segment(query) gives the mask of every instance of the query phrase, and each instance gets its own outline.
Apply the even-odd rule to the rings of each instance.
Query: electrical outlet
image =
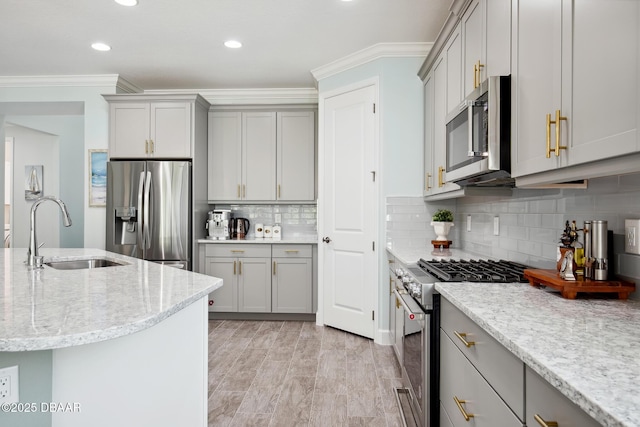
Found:
[[[495,216],[494,219],[494,229],[493,234],[498,237],[500,229],[499,224],[499,216]]]
[[[275,213],[274,215],[276,224],[280,224],[282,222],[282,218],[281,213]]]
[[[15,403],[19,402],[19,386],[18,365],[0,369],[0,403]]]
[[[633,254],[640,254],[640,246],[638,241],[640,229],[640,219],[625,219],[625,252]]]
[[[468,232],[472,231],[471,230],[471,215],[467,215],[466,230]]]

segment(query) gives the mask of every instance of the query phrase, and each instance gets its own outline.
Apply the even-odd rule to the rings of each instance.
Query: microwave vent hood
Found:
[[[511,177],[509,172],[504,170],[494,170],[472,176],[468,176],[457,180],[453,180],[454,183],[462,187],[468,187],[472,186],[479,187],[498,187],[515,188],[515,179]]]

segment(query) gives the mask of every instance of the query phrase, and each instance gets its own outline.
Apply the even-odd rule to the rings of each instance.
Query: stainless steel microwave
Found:
[[[511,103],[510,76],[492,76],[486,80],[464,100],[456,110],[448,115],[446,119],[446,179],[462,186],[478,185],[487,186],[513,186],[513,180],[510,175],[511,164],[510,129]]]

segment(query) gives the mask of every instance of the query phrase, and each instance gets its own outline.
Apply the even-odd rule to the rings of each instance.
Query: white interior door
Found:
[[[376,123],[374,109],[377,91],[377,85],[370,85],[325,98],[321,106],[323,114],[321,151],[322,169],[319,217],[319,230],[325,243],[320,243],[321,281],[319,290],[321,294],[322,323],[372,339],[375,332],[374,310],[377,302],[377,262],[375,245],[377,219],[375,169],[377,141]]]

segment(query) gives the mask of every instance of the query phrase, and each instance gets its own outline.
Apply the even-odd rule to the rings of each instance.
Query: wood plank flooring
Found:
[[[376,345],[373,341],[335,329],[316,325],[312,322],[272,321],[228,321],[210,320],[209,325],[209,427],[236,426],[240,427],[257,426],[285,427],[302,426],[379,426],[398,427],[402,425],[393,389],[401,385],[401,372],[391,347]]]

